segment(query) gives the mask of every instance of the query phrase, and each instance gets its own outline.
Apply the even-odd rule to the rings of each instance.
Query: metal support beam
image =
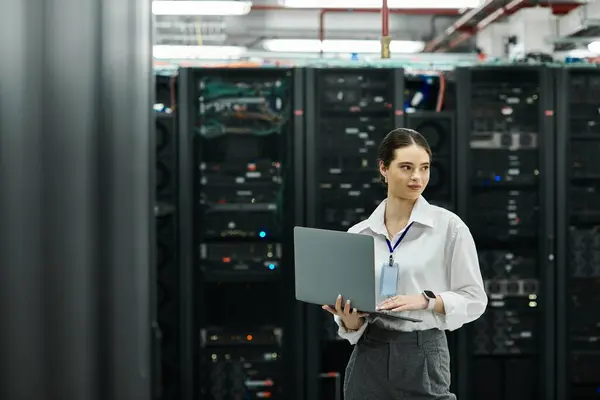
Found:
[[[0,15],[0,51],[3,55],[0,89],[0,224],[0,313],[2,320],[0,343],[2,370],[0,398],[48,400],[65,399],[90,400],[150,399],[150,323],[149,294],[151,195],[150,157],[151,103],[151,0],[5,0]]]
[[[508,1],[492,0],[486,0],[480,7],[472,9],[464,14],[452,25],[437,37],[430,41],[425,48],[425,52],[444,52],[456,47],[504,16],[513,14],[524,8],[528,8],[532,7],[531,3],[526,0],[512,0]],[[571,11],[570,16],[579,5],[578,3],[553,3],[545,1],[539,2],[535,6],[544,7],[550,7],[555,15],[563,14]],[[565,19],[568,15],[562,18]]]
[[[560,18],[558,25],[558,32],[561,37],[565,37],[570,36],[590,27],[596,27],[600,25],[599,21],[600,19],[600,2],[596,1],[593,1],[582,5],[578,8],[573,10],[567,14]]]

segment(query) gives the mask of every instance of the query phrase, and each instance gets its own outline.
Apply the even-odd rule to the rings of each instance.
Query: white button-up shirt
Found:
[[[421,196],[414,205],[407,227],[413,223],[406,235],[393,254],[394,263],[398,264],[399,269],[398,273],[397,294],[406,295],[419,295],[425,290],[430,290],[443,299],[446,315],[427,310],[403,312],[398,314],[422,320],[418,323],[380,315],[367,317],[367,322],[357,331],[348,332],[343,326],[339,317],[333,317],[339,327],[338,334],[352,344],[356,344],[369,324],[375,324],[389,330],[406,331],[425,330],[435,328],[442,330],[454,330],[480,317],[486,309],[487,299],[480,270],[476,248],[472,235],[463,221],[453,213],[445,209],[431,205]],[[389,263],[390,250],[386,241],[388,234],[384,221],[386,199],[376,209],[369,218],[351,227],[347,232],[374,236],[375,240],[374,248],[376,293],[380,293],[380,277],[382,266]],[[390,240],[392,246],[397,242],[403,230]]]

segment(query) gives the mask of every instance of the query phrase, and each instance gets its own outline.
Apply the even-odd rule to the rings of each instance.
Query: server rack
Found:
[[[178,230],[179,226],[178,199],[178,146],[175,110],[176,76],[157,75],[155,79],[156,85],[155,92],[154,111],[155,123],[153,132],[155,152],[152,158],[155,169],[154,243],[153,258],[155,265],[153,277],[154,287],[152,299],[155,317],[153,319],[153,397],[157,399],[176,400],[180,398],[180,365],[179,272]]]
[[[346,230],[369,215],[385,196],[385,189],[378,183],[377,150],[379,142],[392,128],[404,126],[403,94],[404,90],[404,74],[402,69],[380,68],[337,68],[319,69],[311,68],[306,71],[307,104],[306,115],[306,226],[329,229]],[[336,340],[336,329],[330,315],[317,306],[307,306],[306,315],[306,399],[334,400],[336,391],[333,387],[330,392],[322,389],[327,386],[319,383],[319,376],[342,376],[334,382],[341,384],[351,347],[346,341]]]
[[[303,399],[302,369],[304,351],[302,331],[303,306],[294,299],[293,244],[293,225],[303,223],[302,193],[303,181],[303,81],[301,72],[287,68],[205,68],[181,70],[180,89],[182,210],[187,219],[182,234],[183,270],[182,285],[184,328],[184,400],[207,400],[245,396],[250,398]]]
[[[404,126],[419,132],[426,138],[432,150],[433,155],[430,173],[430,181],[423,195],[430,204],[442,207],[454,212],[457,210],[456,195],[456,161],[457,157],[456,122],[455,113],[450,111],[418,111],[414,112],[407,112]],[[461,341],[462,330],[451,332],[446,332],[450,353],[452,369],[452,382],[451,391],[461,398],[466,389],[458,384],[463,376],[460,372],[464,361],[460,358],[466,353],[459,348]]]
[[[557,181],[557,298],[557,399],[573,400],[599,398],[600,376],[600,352],[597,341],[600,336],[600,319],[596,310],[600,297],[600,205],[600,163],[597,158],[600,151],[600,119],[598,115],[598,100],[600,96],[600,70],[596,67],[572,67],[561,69],[558,75],[556,95],[557,103],[557,143],[556,147]]]
[[[469,390],[462,398],[476,400],[555,399],[554,380],[555,375],[554,276],[554,147],[553,70],[539,66],[493,66],[457,69],[458,100],[458,212],[472,230],[480,255],[480,262],[490,303],[483,317],[468,326],[466,337],[461,338],[461,348],[469,353],[464,358],[468,373],[461,377],[458,385]]]

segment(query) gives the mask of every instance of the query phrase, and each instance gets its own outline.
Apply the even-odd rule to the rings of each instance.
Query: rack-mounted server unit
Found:
[[[402,69],[376,68],[311,68],[306,71],[307,126],[306,130],[306,220],[309,227],[346,231],[353,225],[367,218],[386,196],[386,190],[380,181],[377,162],[377,152],[379,144],[386,134],[394,128],[404,126],[403,94],[404,90],[404,75]],[[307,306],[306,331],[306,371],[307,399],[329,400],[335,389],[325,389],[319,377],[324,375],[341,376],[331,384],[342,384],[346,365],[351,352],[351,345],[337,336],[337,328],[331,315],[317,306]]]
[[[185,379],[190,394],[185,400],[284,399],[302,399],[302,358],[302,306],[294,299],[293,226],[302,223],[303,211],[301,207],[303,144],[302,74],[293,68],[205,68],[181,70],[182,100],[179,110],[184,119],[181,136],[186,138],[185,184],[189,189],[189,226],[186,231],[190,258],[186,267],[188,302],[186,306],[187,320],[185,347],[192,356],[187,365],[192,371]]]
[[[176,83],[176,76],[156,75],[155,79],[154,126],[153,130],[155,149],[154,161],[155,167],[155,205],[154,209],[155,219],[154,229],[155,245],[154,253],[155,267],[155,294],[153,299],[156,316],[153,326],[153,398],[164,400],[178,400],[181,394],[180,365],[181,367],[180,350],[179,254],[178,237],[179,226],[178,199],[178,148],[176,118],[173,101],[175,97]]]
[[[468,325],[459,354],[469,354],[461,360],[469,373],[459,376],[458,386],[468,391],[462,399],[477,400],[545,400],[554,398],[554,319],[554,150],[553,69],[539,66],[492,66],[457,69],[458,105],[458,212],[470,227],[478,248],[480,264],[489,300],[488,307],[482,318]]]
[[[556,156],[557,170],[557,252],[558,256],[557,281],[557,398],[568,400],[600,398],[600,317],[597,308],[600,302],[600,117],[598,110],[600,95],[600,70],[596,67],[575,67],[561,69],[557,82],[556,94],[558,115]]]

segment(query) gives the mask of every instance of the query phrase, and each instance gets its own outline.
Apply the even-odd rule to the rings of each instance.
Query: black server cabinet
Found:
[[[293,226],[303,223],[302,195],[303,127],[303,78],[298,70],[286,68],[205,68],[181,70],[181,92],[182,136],[185,140],[185,160],[180,167],[187,204],[183,211],[189,219],[184,229],[186,237],[185,294],[186,335],[184,345],[190,358],[186,360],[186,400],[283,399],[303,399],[302,370],[303,360],[302,305],[294,300]]]
[[[471,229],[478,248],[480,263],[489,299],[488,308],[482,317],[468,326],[462,345],[468,352],[468,373],[460,377],[459,387],[469,388],[468,395],[461,398],[472,400],[541,400],[554,399],[555,354],[554,297],[554,150],[553,71],[549,68],[533,66],[492,66],[486,67],[462,68],[457,71],[458,103],[458,211]]]
[[[600,299],[600,119],[598,111],[600,95],[600,68],[575,67],[562,69],[559,74],[556,93],[557,103],[557,140],[556,153],[557,175],[557,254],[558,258],[557,279],[557,365],[559,369],[557,375],[557,399],[571,400],[600,398],[600,314],[597,309]]]
[[[166,400],[180,400],[180,337],[179,302],[179,257],[178,236],[179,224],[178,201],[178,148],[176,118],[174,111],[174,103],[176,83],[176,76],[156,75],[156,82],[154,108],[154,133],[155,155],[154,159],[155,169],[155,248],[154,252],[156,289],[153,297],[156,316],[153,326],[154,388],[154,398]]]
[[[307,131],[306,136],[306,221],[308,226],[313,227],[345,231],[353,225],[368,217],[386,195],[384,187],[380,184],[377,162],[377,151],[379,143],[390,130],[404,125],[403,97],[404,85],[404,70],[387,68],[376,69],[348,68],[311,69],[306,70]],[[307,306],[306,329],[306,383],[306,398],[314,400],[337,400],[345,369],[351,350],[349,343],[336,337],[337,329],[331,315],[317,306]],[[338,375],[340,379],[327,379]]]
[[[453,112],[418,111],[406,114],[404,127],[416,130],[426,138],[431,148],[433,156],[430,172],[430,181],[423,195],[430,203],[454,211],[456,206],[456,171],[455,167],[456,141],[455,118]]]

